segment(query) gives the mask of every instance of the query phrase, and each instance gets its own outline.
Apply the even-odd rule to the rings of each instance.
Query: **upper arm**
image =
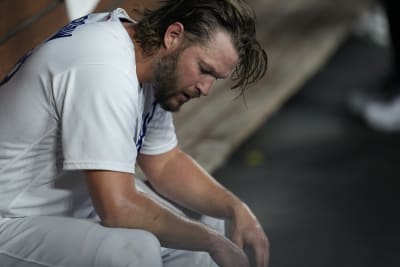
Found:
[[[146,176],[150,181],[150,182],[162,177],[168,163],[175,159],[180,153],[184,153],[176,146],[174,148],[167,152],[157,155],[153,155],[139,154],[137,161],[140,167]]]
[[[95,65],[96,66],[86,66],[72,69],[59,76],[54,82],[57,88],[64,88],[65,94],[55,95],[61,122],[61,137],[64,162],[64,169],[93,169],[102,169],[134,173],[134,163],[137,155],[134,137],[136,130],[136,121],[132,119],[139,116],[136,109],[136,96],[132,93],[134,86],[125,73],[115,68]]]
[[[129,173],[111,171],[95,170],[90,170],[86,171],[85,170],[87,186],[94,206],[101,220],[107,224],[112,224],[113,221],[117,221],[120,213],[127,207],[133,203],[132,199],[137,195],[134,183],[134,175]]]

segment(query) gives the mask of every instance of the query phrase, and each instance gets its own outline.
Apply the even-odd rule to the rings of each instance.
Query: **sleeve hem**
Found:
[[[67,161],[62,164],[64,165],[63,166],[64,170],[107,170],[112,171],[125,172],[133,174],[135,173],[135,166],[132,162],[132,164],[128,164],[115,162],[79,162]]]
[[[177,142],[175,139],[174,141],[168,144],[154,148],[153,147],[149,148],[142,148],[140,152],[140,154],[149,155],[156,155],[165,153],[171,150],[177,146]]]

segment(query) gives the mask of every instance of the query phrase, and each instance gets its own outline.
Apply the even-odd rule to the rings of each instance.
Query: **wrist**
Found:
[[[228,216],[229,217],[225,219],[227,219],[230,221],[234,221],[235,219],[238,215],[239,214],[243,212],[243,210],[248,209],[246,204],[239,199],[237,197],[232,203],[230,206]]]

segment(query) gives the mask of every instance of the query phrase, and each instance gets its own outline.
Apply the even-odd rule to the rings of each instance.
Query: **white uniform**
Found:
[[[161,257],[143,257],[143,252],[132,252],[144,246],[150,250],[160,252],[158,240],[148,232],[138,230],[105,228],[95,222],[96,216],[89,197],[81,170],[88,169],[107,170],[134,173],[136,158],[139,152],[145,154],[159,154],[169,151],[177,145],[171,114],[163,110],[154,100],[152,88],[145,85],[141,88],[137,79],[133,43],[119,19],[131,20],[121,8],[110,13],[92,14],[73,21],[45,42],[24,56],[5,79],[0,84],[0,266],[10,266],[18,262],[19,266],[121,266],[157,266],[161,264]],[[138,182],[137,187],[163,203],[145,184]],[[163,249],[164,266],[171,258],[172,250]],[[104,262],[110,255],[121,261]],[[118,244],[122,247],[130,247],[129,254],[118,248]],[[111,249],[114,239],[118,241],[115,249]],[[202,253],[192,253],[192,260]],[[145,240],[149,245],[143,245],[139,240]],[[207,266],[191,263],[187,266]]]

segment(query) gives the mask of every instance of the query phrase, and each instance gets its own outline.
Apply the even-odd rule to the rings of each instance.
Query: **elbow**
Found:
[[[116,228],[120,228],[123,227],[122,221],[118,219],[118,216],[112,215],[107,214],[106,216],[103,216],[100,218],[101,220],[100,224],[106,227]]]
[[[99,216],[101,220],[101,224],[106,227],[121,228],[125,228],[129,224],[128,219],[129,221],[129,217],[135,217],[131,215],[135,212],[135,210],[134,205],[130,204],[125,201],[121,201],[117,203],[109,204],[105,207],[102,207],[101,212],[99,212]]]
[[[101,220],[101,224],[106,227],[118,228],[123,227],[123,220],[121,219],[121,215],[116,211],[112,211],[114,212],[106,212],[99,216]]]
[[[100,217],[102,225],[106,227],[121,228],[143,228],[144,226],[140,218],[144,217],[144,212],[146,212],[141,206],[141,198],[140,193],[127,199],[122,198],[115,202],[107,205],[107,207],[103,208]]]

